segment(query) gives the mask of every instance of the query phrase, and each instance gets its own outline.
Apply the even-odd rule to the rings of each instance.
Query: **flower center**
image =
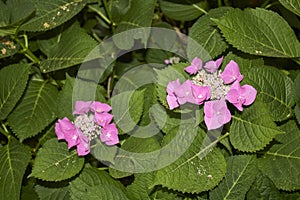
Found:
[[[81,130],[84,135],[88,137],[89,141],[90,140],[94,139],[101,134],[101,126],[100,126],[96,123],[95,123],[94,119],[94,115],[92,114],[84,114],[76,116],[75,121],[74,120],[75,126],[76,126]]]

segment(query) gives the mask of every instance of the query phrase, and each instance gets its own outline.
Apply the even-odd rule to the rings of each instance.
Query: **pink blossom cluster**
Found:
[[[90,141],[100,135],[100,140],[107,145],[113,145],[119,143],[118,134],[118,130],[115,124],[111,122],[114,116],[108,112],[111,111],[111,107],[107,104],[99,102],[93,101],[77,101],[75,104],[75,109],[73,113],[75,117],[74,123],[72,122],[66,117],[62,119],[58,120],[55,126],[55,130],[58,140],[66,140],[69,149],[75,146],[77,147],[77,151],[79,156],[87,155],[90,151]]]
[[[190,103],[200,105],[204,103],[204,120],[208,130],[216,129],[227,123],[231,120],[231,114],[227,106],[226,100],[235,106],[239,111],[243,111],[243,106],[247,106],[253,103],[258,92],[251,85],[245,85],[241,86],[240,83],[242,81],[243,77],[240,72],[238,64],[232,60],[226,65],[224,71],[218,70],[223,60],[223,56],[215,61],[207,61],[204,66],[202,60],[196,57],[195,57],[189,66],[185,68],[185,71],[191,75],[195,75],[191,80],[187,80],[181,84],[179,79],[169,82],[167,89],[167,101],[170,109],[172,110],[186,103]]]

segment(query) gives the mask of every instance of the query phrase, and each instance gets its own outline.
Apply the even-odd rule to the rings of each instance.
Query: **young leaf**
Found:
[[[49,52],[48,59],[41,61],[41,69],[43,73],[48,73],[46,72],[54,71],[66,68],[82,63],[85,59],[92,51],[96,46],[97,42],[90,37],[85,31],[85,30],[80,28],[78,24],[74,24],[62,33],[61,37],[59,41]]]
[[[28,86],[23,97],[22,97],[21,101],[14,110],[8,117],[8,122],[11,128],[21,141],[25,139],[37,135],[41,131],[55,119],[54,111],[56,104],[56,100],[58,92],[56,88],[52,85],[46,82],[38,81],[31,81]]]
[[[213,148],[217,141],[211,142],[209,138],[203,138],[207,135],[199,128],[193,128],[194,124],[186,124],[177,132],[171,132],[164,138],[163,145],[167,145],[170,141],[177,146],[173,148],[168,147],[169,153],[168,159],[162,159],[166,152],[160,156],[160,161],[164,163],[170,162],[167,166],[157,171],[153,185],[161,185],[170,189],[191,193],[199,193],[203,191],[207,191],[215,187],[225,175],[226,165],[225,160],[221,152],[218,148]],[[178,154],[178,150],[182,154],[176,161],[172,161],[172,157]],[[189,144],[190,144],[189,148],[184,151],[182,150],[183,146]],[[178,135],[174,137],[175,133]],[[176,139],[174,143],[174,138]]]
[[[279,0],[280,3],[286,8],[292,12],[298,15],[299,17],[300,15],[300,2],[297,0]]]
[[[229,199],[245,199],[246,192],[248,191],[252,184],[255,179],[255,176],[257,173],[256,159],[255,156],[245,155],[241,155],[239,156],[234,156],[227,158],[227,167],[225,179],[210,193],[210,199],[218,200]]]
[[[96,199],[94,200],[105,199],[112,199],[129,200],[125,194],[125,190],[124,186],[120,183],[111,178],[106,172],[98,170],[95,168],[86,168],[82,172],[79,177],[74,180],[70,183],[70,192],[72,200],[90,199],[88,200]]]
[[[292,108],[294,104],[293,93],[293,83],[290,78],[281,73],[278,69],[271,67],[258,67],[249,69],[247,74],[245,74],[243,82],[248,83],[256,89],[258,93],[257,98],[263,101],[267,106],[269,110],[275,121],[282,121],[288,118],[292,115]]]
[[[54,28],[64,23],[70,19],[78,13],[83,9],[87,1],[83,0],[67,0],[63,1],[59,0],[46,0],[42,2],[38,0],[34,0],[34,5],[36,12],[35,11],[35,16],[30,20],[21,26],[20,30],[27,31],[46,31]]]
[[[70,187],[68,186],[53,188],[55,187],[45,187],[40,185],[36,185],[35,190],[37,193],[40,200],[55,200],[53,199],[62,200],[68,200],[70,199],[69,190]]]
[[[10,112],[11,112],[22,95],[27,83],[28,75],[30,67],[30,65],[24,64],[15,64],[6,67],[0,70],[0,88],[1,93],[0,98],[0,120],[2,120],[6,118]]]
[[[241,114],[237,114],[233,116],[233,120],[232,124],[230,128],[230,140],[233,146],[237,149],[241,151],[254,152],[262,149],[276,136],[274,135],[285,133],[279,129],[273,121],[273,119],[270,115],[269,111],[263,103],[257,101],[252,105],[244,110]]]
[[[289,122],[285,124],[280,128],[287,133],[283,135],[279,135],[276,139],[281,144],[276,144],[272,146],[270,150],[266,152],[264,156],[259,160],[259,167],[263,173],[269,177],[274,183],[278,189],[286,190],[290,191],[293,190],[300,190],[300,179],[296,178],[300,176],[300,149],[299,145],[300,141],[300,132],[297,126],[293,121],[289,121]]]
[[[165,15],[170,18],[175,20],[186,21],[190,21],[195,19],[202,15],[207,8],[209,4],[205,1],[197,1],[197,3],[192,3],[188,0],[178,1],[181,3],[174,2],[167,0],[160,0],[159,3],[160,3],[160,7],[164,15]]]
[[[221,7],[219,8],[210,10],[207,14],[199,18],[196,22],[192,27],[189,35],[193,40],[189,39],[187,48],[188,54],[189,59],[192,60],[196,56],[197,56],[205,61],[208,59],[214,58],[218,56],[224,52],[228,48],[228,44],[224,40],[220,32],[211,18],[220,18],[231,9],[228,7]],[[205,53],[208,53],[209,58],[205,59],[203,57],[203,53],[205,56]]]
[[[300,56],[300,44],[291,28],[285,20],[281,16],[274,12],[260,8],[254,9],[245,9],[243,12],[239,9],[233,9],[226,14],[222,19],[214,19],[215,22],[221,30],[224,36],[228,42],[238,49],[244,52],[256,55],[274,57],[281,57],[288,58]]]
[[[84,158],[78,156],[76,150],[68,150],[67,144],[64,142],[59,142],[57,138],[54,138],[47,141],[39,150],[36,157],[32,172],[30,176],[33,177],[48,181],[59,181],[67,179],[72,177],[76,175],[82,169],[84,162]]]
[[[29,150],[23,145],[13,138],[10,138],[8,144],[4,146],[0,147],[0,199],[20,200],[20,193],[22,181],[26,168],[30,160],[31,156]]]

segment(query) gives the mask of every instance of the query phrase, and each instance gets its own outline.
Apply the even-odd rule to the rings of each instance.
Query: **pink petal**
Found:
[[[211,73],[214,73],[220,66],[223,60],[223,57],[220,58],[215,61],[209,61],[205,64],[204,68],[207,69],[205,70]]]
[[[193,83],[192,88],[193,96],[194,96],[196,104],[201,105],[204,101],[209,99],[210,97],[210,87],[208,86],[202,86],[194,85]]]
[[[79,135],[79,141],[80,141],[78,145],[77,146],[77,152],[79,156],[83,156],[88,154],[90,151],[90,143],[89,139],[84,135],[83,134]]]
[[[190,74],[195,74],[200,70],[202,69],[202,60],[197,57],[195,57],[192,61],[190,66],[186,67],[185,70],[187,72]]]
[[[102,134],[100,136],[101,141],[106,143],[108,145],[113,145],[119,143],[118,134],[118,129],[117,129],[115,124],[110,124],[102,128]]]
[[[179,79],[177,79],[177,80],[169,82],[167,88],[167,92],[169,95],[173,95],[176,89],[177,90],[180,86],[181,85]]]
[[[59,140],[64,139],[65,139],[65,135],[72,134],[74,132],[76,132],[76,128],[74,124],[67,118],[66,117],[62,119],[57,121],[56,125],[55,126],[55,132]]]
[[[167,95],[167,102],[169,106],[170,110],[172,110],[177,107],[179,107],[179,105],[177,101],[177,97],[176,97],[172,95]]]
[[[92,111],[93,112],[99,112],[97,113],[107,112],[111,111],[111,106],[109,106],[109,105],[105,103],[97,102],[96,101],[92,103],[90,107],[90,108]]]
[[[188,102],[194,103],[195,101],[192,91],[192,85],[193,85],[191,81],[190,80],[186,80],[180,87],[175,90],[175,94],[177,98],[179,104],[182,105]]]
[[[242,95],[244,96],[246,101],[243,104],[247,106],[253,103],[256,98],[257,92],[255,88],[249,85],[243,85],[242,87],[243,91]]]
[[[73,113],[74,114],[83,114],[88,112],[90,108],[90,106],[92,102],[90,101],[76,101],[75,105],[75,109]]]
[[[71,133],[67,134],[65,134],[65,140],[67,141],[68,145],[68,149],[72,148],[72,147],[77,145],[81,142],[80,141],[79,135],[82,135],[82,133],[80,129],[76,127],[75,131]]]
[[[240,71],[238,65],[235,61],[231,60],[226,66],[223,72],[221,73],[221,77],[225,84],[229,84],[237,80],[239,83],[243,78],[243,77],[240,73]]]
[[[165,59],[164,62],[167,66],[168,65],[170,64],[170,61],[167,59]]]
[[[104,126],[108,125],[112,120],[113,119],[113,115],[105,112],[101,113],[95,112],[95,114],[94,119],[97,124],[103,127]]]

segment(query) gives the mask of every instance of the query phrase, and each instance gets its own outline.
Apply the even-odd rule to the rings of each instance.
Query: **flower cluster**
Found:
[[[108,113],[112,109],[109,105],[104,103],[93,101],[77,101],[75,104],[75,109],[73,113],[75,117],[74,124],[66,117],[58,121],[55,126],[55,131],[57,136],[59,140],[63,139],[67,141],[69,150],[72,146],[77,146],[77,151],[79,156],[87,155],[90,151],[90,141],[100,135],[100,140],[108,145],[113,145],[119,143],[118,134],[118,130],[115,124],[111,122],[114,116]]]
[[[256,97],[257,91],[251,85],[245,85],[241,86],[240,83],[242,81],[243,77],[240,72],[238,64],[232,60],[227,64],[223,72],[219,68],[223,60],[223,56],[215,61],[206,62],[204,66],[202,60],[196,57],[191,61],[191,65],[185,68],[186,72],[193,76],[192,80],[187,80],[181,84],[179,79],[169,82],[167,89],[167,100],[169,107],[171,110],[186,103],[190,103],[200,105],[204,103],[204,119],[207,126],[208,130],[216,129],[227,123],[231,120],[231,114],[226,104],[226,100],[235,106],[238,110],[243,111],[243,106],[247,106],[253,103]]]

